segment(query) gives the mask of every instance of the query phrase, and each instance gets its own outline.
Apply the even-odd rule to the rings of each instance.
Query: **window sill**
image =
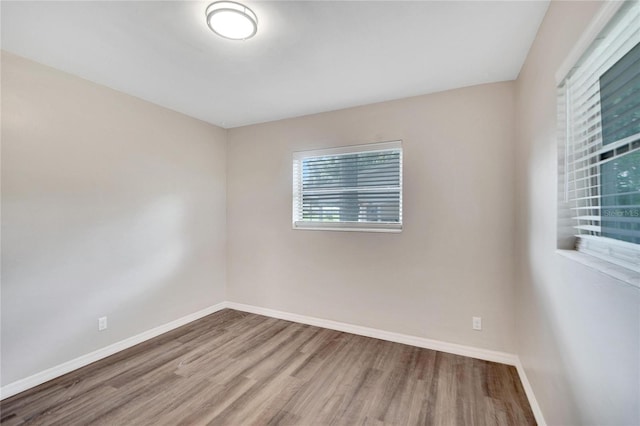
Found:
[[[403,228],[351,228],[343,227],[345,228],[337,227],[324,227],[302,226],[293,226],[292,229],[295,230],[325,231],[353,232],[358,232],[381,233],[401,233]]]
[[[336,231],[357,232],[397,233],[402,231],[402,223],[382,222],[333,222],[311,221],[294,221],[291,226],[295,230]]]
[[[640,288],[640,273],[634,271],[587,254],[573,250],[563,250],[557,249],[556,253],[566,258],[571,259],[588,267],[598,271],[633,287]]]

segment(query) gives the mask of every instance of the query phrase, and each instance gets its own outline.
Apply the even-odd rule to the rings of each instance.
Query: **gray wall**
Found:
[[[600,2],[559,2],[553,1],[517,82],[517,153],[516,157],[518,254],[519,261],[517,301],[516,305],[518,340],[517,350],[547,422],[551,425],[640,425],[640,291],[556,253],[557,177],[556,104],[555,73],[600,6]]]
[[[2,385],[7,384],[225,300],[225,262],[226,131],[166,109],[15,56],[2,53],[2,246],[1,357]],[[97,332],[97,317],[109,317],[109,330]]]
[[[475,87],[228,130],[228,298],[232,301],[499,351],[514,352],[514,268],[513,239],[514,83],[508,82]],[[397,234],[291,230],[292,155],[295,151],[391,140],[403,139],[404,157],[404,232]],[[483,332],[471,330],[471,316],[483,316]]]

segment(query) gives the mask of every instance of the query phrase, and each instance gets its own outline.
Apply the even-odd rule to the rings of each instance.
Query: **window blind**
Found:
[[[402,151],[400,142],[383,143],[294,153],[294,191],[293,220],[294,228],[308,228],[352,230],[400,230],[402,222]]]
[[[640,272],[640,2],[632,1],[624,4],[559,86],[559,109],[565,147],[565,200],[570,206],[577,243],[577,249]]]

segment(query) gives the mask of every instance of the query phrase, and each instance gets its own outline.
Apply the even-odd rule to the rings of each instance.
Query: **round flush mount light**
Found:
[[[245,40],[254,36],[257,31],[257,16],[251,9],[239,3],[232,1],[217,1],[209,5],[205,10],[207,24],[212,31],[222,37],[234,40]]]

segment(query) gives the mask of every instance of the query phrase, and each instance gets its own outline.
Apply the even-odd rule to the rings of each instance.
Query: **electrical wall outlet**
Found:
[[[105,316],[103,317],[98,318],[98,329],[99,331],[103,331],[107,329],[108,325],[107,324],[107,317]]]
[[[472,317],[472,329],[474,330],[478,330],[478,331],[482,330],[482,318],[480,317]]]

